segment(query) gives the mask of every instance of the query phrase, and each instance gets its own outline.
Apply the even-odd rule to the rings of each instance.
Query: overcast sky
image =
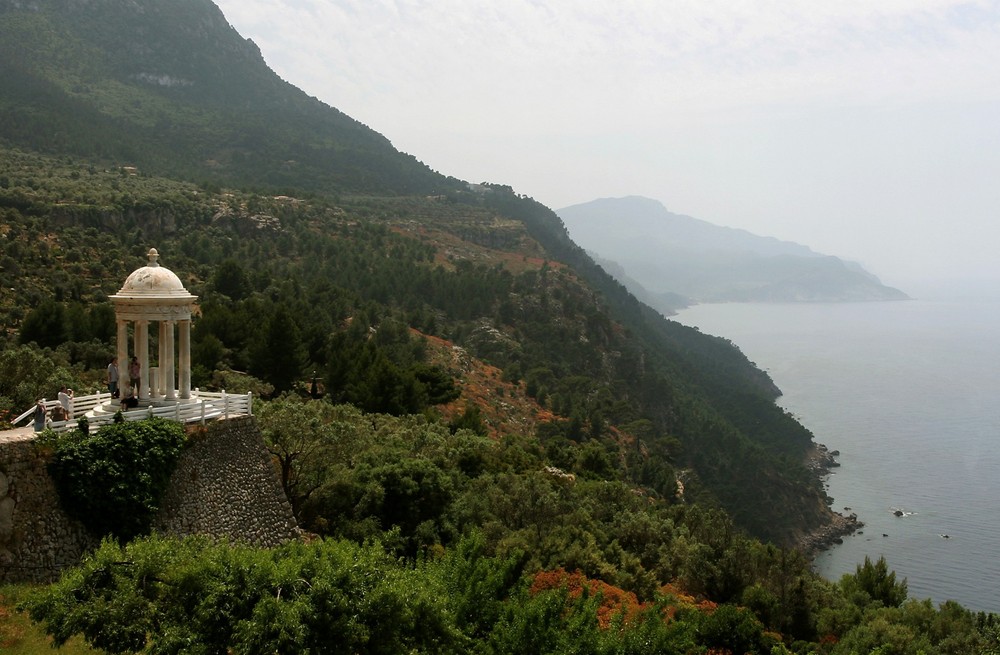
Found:
[[[802,243],[819,251],[859,261],[889,284],[903,286],[918,278],[1000,277],[1000,0],[617,0],[602,2],[575,0],[215,0],[236,30],[259,45],[268,64],[283,78],[373,128],[435,170],[469,181],[505,183],[555,209],[601,197],[641,195],[660,200],[668,209],[715,223]]]

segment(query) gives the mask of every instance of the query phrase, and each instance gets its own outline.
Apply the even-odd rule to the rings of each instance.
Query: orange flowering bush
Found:
[[[635,594],[599,580],[589,579],[578,571],[570,573],[561,568],[551,571],[543,571],[536,574],[530,588],[532,596],[546,590],[567,588],[569,599],[578,599],[585,589],[590,596],[599,596],[598,619],[601,628],[606,629],[610,627],[615,617],[621,615],[625,624],[629,624],[642,611],[652,605],[648,603],[640,603]]]

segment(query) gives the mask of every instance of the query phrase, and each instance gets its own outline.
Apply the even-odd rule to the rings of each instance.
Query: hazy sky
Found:
[[[235,28],[259,45],[267,62],[284,79],[375,129],[437,171],[473,182],[501,182],[556,209],[600,197],[641,195],[661,200],[668,209],[716,223],[806,244],[816,250],[860,261],[889,284],[901,285],[918,278],[978,276],[1000,278],[1000,0],[610,0],[603,2],[560,0],[215,0]]]

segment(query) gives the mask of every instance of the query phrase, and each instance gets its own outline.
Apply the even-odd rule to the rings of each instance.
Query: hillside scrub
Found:
[[[992,621],[961,610],[877,604],[854,583],[830,584],[816,577],[801,553],[753,540],[746,531],[786,543],[788,533],[822,521],[825,502],[815,478],[795,462],[810,434],[773,405],[774,387],[730,344],[656,318],[618,293],[569,245],[561,245],[543,211],[513,197],[508,202],[525,215],[518,254],[497,251],[457,235],[482,238],[470,225],[491,225],[497,215],[473,197],[454,203],[413,198],[289,203],[255,194],[218,192],[145,177],[89,169],[82,165],[24,156],[21,168],[4,168],[7,188],[31,189],[4,207],[3,266],[19,265],[19,284],[0,289],[7,338],[0,363],[14,373],[7,398],[35,398],[66,375],[100,384],[104,359],[88,353],[113,353],[101,307],[155,238],[168,264],[200,298],[202,310],[192,334],[192,352],[202,382],[259,378],[256,388],[292,391],[259,408],[260,422],[302,526],[337,543],[379,543],[387,558],[415,565],[451,553],[477,533],[485,557],[517,562],[517,576],[563,569],[609,584],[656,608],[665,584],[675,584],[694,598],[727,607],[712,628],[683,621],[666,634],[648,620],[623,633],[614,648],[639,648],[639,643],[689,644],[698,630],[748,635],[746,642],[718,642],[718,648],[762,648],[775,639],[798,652],[849,652],[847,645],[921,635],[930,643],[990,644]],[[489,622],[457,629],[498,652],[512,652],[517,639],[532,639],[544,653],[570,648],[565,630],[597,649],[610,638],[590,625],[599,603],[552,589],[538,596],[504,596],[491,605]],[[79,214],[59,205],[90,188],[90,175],[116,185],[126,207]],[[440,359],[443,351],[471,366],[496,371],[496,387],[463,397],[463,372]],[[535,407],[534,414],[503,417],[527,428],[484,436],[500,412],[516,407]],[[439,413],[451,402],[467,411],[469,398],[493,398],[470,413],[469,430]],[[281,336],[288,355],[277,368],[258,358]],[[535,233],[578,268],[537,256],[546,251],[528,233]],[[321,379],[323,400],[304,400],[313,370]],[[452,625],[433,637],[443,644],[464,643]],[[48,350],[33,344],[49,334],[72,339]],[[122,221],[120,230],[98,230],[105,220]],[[66,178],[44,175],[49,168],[71,171]],[[33,343],[19,344],[25,320]],[[114,646],[139,643],[135,632]],[[682,470],[685,496],[676,495]],[[280,603],[266,612],[286,612]]]
[[[273,451],[294,435],[293,473],[309,480],[310,495],[297,508],[302,526],[326,538],[365,543],[375,539],[394,554],[414,563],[465,548],[470,535],[487,556],[515,560],[525,575],[561,571],[574,573],[547,587],[556,588],[578,576],[594,581],[587,589],[610,585],[619,598],[631,597],[626,614],[650,609],[671,585],[694,606],[701,601],[747,610],[727,619],[778,635],[789,647],[798,642],[797,652],[850,653],[850,649],[831,650],[841,639],[871,639],[869,622],[907,623],[925,603],[907,600],[905,581],[898,581],[884,560],[860,564],[856,573],[833,585],[812,572],[809,560],[797,551],[761,544],[738,531],[725,513],[646,494],[621,480],[589,477],[585,456],[563,470],[550,467],[547,450],[533,440],[515,437],[490,439],[466,430],[453,431],[422,416],[398,417],[364,413],[349,405],[334,406],[325,401],[285,398],[264,404],[259,413],[262,429]],[[949,626],[922,637],[926,652],[972,652],[944,648],[943,643],[988,643],[990,619],[947,603],[924,623]],[[527,627],[505,626],[527,639]],[[308,424],[306,431],[292,431],[292,427]],[[922,634],[920,629],[907,628],[906,634]]]
[[[107,301],[153,242],[163,254],[163,261],[199,299],[201,312],[192,329],[193,385],[210,389],[223,371],[245,371],[277,394],[304,389],[312,376],[320,377],[326,396],[376,413],[425,413],[463,393],[458,380],[430,360],[424,339],[441,339],[500,372],[556,419],[538,423],[541,437],[559,467],[574,459],[573,445],[591,439],[592,475],[617,476],[624,470],[632,482],[667,492],[671,484],[664,467],[688,470],[687,499],[721,504],[743,530],[783,545],[830,520],[827,499],[817,478],[803,465],[812,435],[772,402],[778,391],[732,344],[672,323],[637,302],[570,242],[552,212],[503,188],[438,198],[353,196],[338,200],[313,194],[306,199],[197,186],[126,170],[8,150],[0,162],[0,208],[6,219],[0,259],[18,269],[17,284],[0,287],[0,316],[9,339],[65,349],[72,365],[100,371],[112,354],[113,321]],[[629,454],[616,452],[627,441],[635,446]],[[600,465],[602,448],[613,466]]]
[[[829,634],[817,642],[794,641],[767,628],[749,607],[701,601],[667,584],[644,603],[615,587],[560,570],[537,574],[526,572],[524,555],[488,556],[481,537],[473,534],[438,554],[409,561],[396,558],[377,539],[364,544],[326,539],[265,550],[195,538],[181,540],[147,537],[122,546],[108,540],[80,566],[66,573],[60,581],[31,595],[22,605],[60,645],[75,635],[107,653],[260,653],[264,652],[469,653],[678,653],[816,654],[843,655],[860,652],[945,653],[996,652],[996,634],[992,625],[949,603],[936,610],[928,604],[909,600],[899,608],[866,608],[849,603],[836,584],[825,589],[842,604],[836,619],[842,622],[843,634]]]

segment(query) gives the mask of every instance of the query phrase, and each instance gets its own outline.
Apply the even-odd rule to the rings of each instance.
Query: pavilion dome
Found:
[[[157,260],[159,255],[155,248],[151,248],[148,253],[149,260],[146,266],[137,269],[128,276],[117,296],[122,297],[137,297],[190,296],[177,275],[170,270],[160,265]]]

